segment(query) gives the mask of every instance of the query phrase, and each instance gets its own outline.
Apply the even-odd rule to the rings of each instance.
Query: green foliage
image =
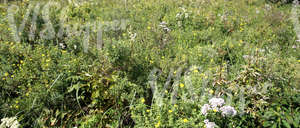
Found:
[[[33,2],[27,1],[8,3],[17,5],[19,9],[13,13],[16,25],[19,29],[24,18],[28,18],[24,25],[24,29],[20,34],[20,42],[15,41],[15,29],[8,11],[9,5],[1,4],[0,15],[0,119],[8,117],[17,117],[22,127],[161,127],[204,127],[206,117],[201,114],[201,108],[211,97],[223,97],[226,101],[226,105],[234,106],[239,114],[231,118],[223,118],[220,113],[211,113],[210,120],[222,127],[299,127],[299,86],[300,53],[293,24],[289,18],[291,5],[273,4],[269,2],[258,0],[243,1],[239,0],[220,0],[184,1],[166,0],[162,1],[148,0],[139,0],[125,1],[111,0],[78,2],[80,0],[71,0],[71,4],[65,1],[57,3],[50,8],[48,15],[55,34],[53,38],[44,38],[40,33],[47,30],[44,12],[48,2],[37,1]],[[102,39],[103,45],[101,50],[97,49],[97,28],[93,28],[93,23],[102,23],[103,31]],[[86,33],[89,28],[89,46],[85,46]],[[152,81],[151,74],[155,68],[158,72],[154,76],[156,80]],[[35,24],[34,39],[30,34]],[[114,20],[125,21],[113,24]],[[33,10],[39,6],[38,12]]]

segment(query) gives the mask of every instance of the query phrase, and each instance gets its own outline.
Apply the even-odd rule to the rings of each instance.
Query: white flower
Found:
[[[214,122],[209,122],[209,120],[208,119],[204,120],[204,121],[206,128],[213,128],[217,126]]]
[[[211,103],[212,108],[218,109],[216,108],[219,107],[220,107],[225,103],[223,99],[221,98],[213,98],[209,100],[210,105]]]
[[[167,27],[167,23],[164,21],[162,21],[159,26],[164,30],[168,32],[172,30]]]
[[[204,115],[207,115],[207,111],[210,110],[211,110],[211,108],[209,104],[204,104],[201,109],[201,113]]]
[[[1,119],[2,124],[1,122],[0,127],[0,128],[5,127],[14,128],[18,128],[20,126],[19,122],[18,122],[16,117],[13,117],[9,118],[5,118]]]
[[[229,106],[224,106],[219,109],[222,111],[222,115],[225,116],[234,116],[238,113],[237,112],[233,107]]]

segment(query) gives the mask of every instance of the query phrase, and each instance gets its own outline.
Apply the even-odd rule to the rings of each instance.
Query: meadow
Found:
[[[298,128],[300,123],[300,28],[299,21],[300,7],[296,1],[288,0],[68,0],[64,1],[54,0],[13,0],[0,3],[0,128],[32,127],[37,128],[55,127],[68,128],[132,128],[203,128],[260,128],[264,127],[281,128]]]

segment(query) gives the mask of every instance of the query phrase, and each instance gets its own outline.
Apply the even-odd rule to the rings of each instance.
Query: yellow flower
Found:
[[[198,73],[198,70],[196,69],[195,68],[194,73]]]
[[[212,94],[215,92],[213,90],[209,90],[209,93]]]
[[[165,89],[165,93],[168,93],[167,89],[166,91]]]
[[[184,84],[182,83],[181,82],[179,86],[182,88],[184,87]]]
[[[148,110],[147,108],[146,112],[150,112],[149,108]]]
[[[160,121],[158,121],[158,122],[155,126],[156,128],[160,126]]]
[[[214,112],[217,112],[217,109],[213,109]]]
[[[11,75],[12,79],[14,76],[15,75]]]
[[[42,54],[43,58],[45,55],[46,54]]]
[[[300,60],[297,61],[300,63]]]
[[[15,108],[18,109],[19,107],[20,106],[16,105]]]
[[[25,95],[28,96],[29,96],[29,95],[28,91]]]
[[[144,97],[143,99],[142,97],[141,102],[144,103],[145,101]]]
[[[22,65],[24,63],[22,59],[20,62]]]
[[[9,74],[7,72],[3,75],[8,76]]]
[[[186,123],[189,121],[185,118],[184,120],[183,118],[183,122]]]
[[[18,102],[20,101],[15,101],[16,104],[20,103]]]
[[[147,29],[150,30],[151,28],[152,27],[148,26]]]
[[[174,111],[170,110],[167,112],[171,113]]]

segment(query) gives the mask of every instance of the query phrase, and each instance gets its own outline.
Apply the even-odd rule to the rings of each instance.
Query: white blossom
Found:
[[[237,112],[233,107],[229,106],[224,106],[219,109],[222,111],[222,115],[225,116],[234,116],[238,113]]]
[[[4,127],[13,128],[18,128],[20,125],[16,117],[13,117],[9,118],[5,118],[1,119],[2,124],[1,122],[0,127],[0,128]]]
[[[208,119],[204,120],[204,121],[206,128],[213,128],[217,126],[214,122],[209,122],[209,120]]]
[[[213,98],[209,100],[209,102],[212,107],[212,108],[217,109],[219,107],[220,107],[225,103],[223,99],[221,98]]]
[[[211,108],[209,104],[204,104],[201,109],[201,113],[204,115],[207,115],[207,111],[210,110],[211,110]]]

